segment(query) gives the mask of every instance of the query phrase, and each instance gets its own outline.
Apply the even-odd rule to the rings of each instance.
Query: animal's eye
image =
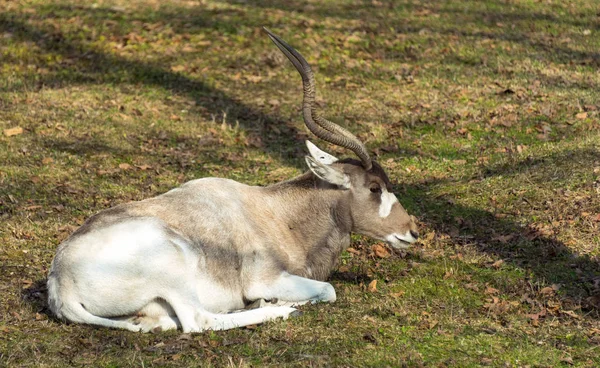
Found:
[[[372,184],[370,187],[370,191],[373,193],[381,193],[382,191],[381,187],[377,184]]]

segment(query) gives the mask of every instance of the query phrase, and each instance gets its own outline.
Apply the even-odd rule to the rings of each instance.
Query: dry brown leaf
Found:
[[[402,297],[405,293],[406,292],[401,290],[393,293],[390,293],[389,295],[394,298],[398,298]]]
[[[379,258],[387,258],[391,256],[391,254],[387,248],[379,244],[375,244],[372,248],[374,254]]]
[[[45,165],[46,165],[53,162],[54,161],[53,158],[49,157],[46,157],[42,159],[42,163]]]
[[[491,265],[494,268],[498,269],[503,265],[504,261],[503,260],[499,260],[495,262]]]
[[[351,247],[349,247],[348,249],[347,247],[347,252],[350,252],[348,253],[359,255],[360,253],[359,251]]]
[[[540,294],[549,296],[554,295],[555,291],[555,289],[551,287],[545,287],[540,290]]]
[[[370,292],[376,292],[377,290],[377,280],[375,279],[370,282],[367,288],[367,291]]]
[[[580,120],[586,119],[588,115],[587,112],[581,112],[577,114],[576,113],[576,118]]]
[[[145,170],[153,168],[151,166],[146,164],[141,164],[143,165],[137,165],[135,166],[141,170]]]
[[[575,312],[571,310],[566,310],[568,311],[560,311],[564,314],[567,315],[576,319],[580,319],[582,317]]]
[[[119,168],[123,170],[127,170],[131,168],[131,165],[130,165],[126,163],[121,163],[120,165],[119,163]]]
[[[487,286],[485,290],[485,294],[486,294],[490,295],[499,293],[499,290],[490,286]]]
[[[8,137],[18,135],[23,133],[23,128],[19,127],[14,127],[12,128],[6,129],[3,131],[4,135]]]
[[[479,286],[475,283],[469,283],[464,285],[466,289],[467,289],[479,292]]]
[[[540,317],[545,317],[547,313],[546,309],[544,308],[542,308],[540,312],[532,314],[526,314],[525,316],[531,319],[536,321],[539,320]]]
[[[430,329],[432,329],[438,325],[440,323],[436,320],[430,320],[427,327]]]

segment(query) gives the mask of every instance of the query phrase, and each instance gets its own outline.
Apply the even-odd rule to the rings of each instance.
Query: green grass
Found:
[[[366,1],[260,1],[210,0],[182,2],[136,1],[0,1],[0,131],[21,126],[22,134],[0,137],[0,366],[443,366],[594,367],[600,365],[600,153],[600,54],[597,1]],[[189,335],[173,332],[146,335],[63,323],[50,316],[46,304],[45,276],[58,244],[89,216],[112,205],[157,195],[195,177],[219,176],[262,186],[303,173],[304,141],[309,135],[300,118],[301,91],[298,75],[260,29],[265,25],[302,52],[315,69],[323,114],[354,131],[385,166],[405,207],[420,219],[422,242],[407,253],[380,260],[370,251],[373,241],[357,236],[331,280],[339,295],[336,304],[303,307],[304,317],[244,329]],[[371,280],[378,280],[376,292],[366,290]]]

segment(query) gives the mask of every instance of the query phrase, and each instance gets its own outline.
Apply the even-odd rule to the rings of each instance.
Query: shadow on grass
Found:
[[[432,188],[447,181],[438,180],[414,185],[398,186],[399,197],[409,212],[417,213],[423,222],[440,233],[450,235],[452,243],[456,245],[459,253],[461,245],[467,245],[501,259],[509,264],[532,272],[534,281],[539,284],[561,284],[562,294],[571,305],[581,305],[586,311],[592,311],[595,318],[600,317],[600,290],[597,284],[600,279],[600,262],[597,257],[579,253],[571,249],[546,231],[542,231],[537,225],[547,225],[544,221],[536,223],[524,223],[516,222],[511,214],[493,212],[456,204],[453,197],[433,197],[429,194]],[[530,184],[545,190],[555,190],[557,198],[553,201],[565,203],[553,205],[553,209],[561,213],[551,213],[550,217],[560,215],[565,219],[578,217],[582,211],[592,209],[600,203],[587,203],[584,209],[579,208],[573,199],[561,196],[561,191],[567,191],[569,176],[574,168],[584,168],[593,163],[600,163],[600,152],[591,148],[570,150],[532,159],[528,157],[520,161],[514,163],[483,167],[480,173],[472,178],[461,179],[459,183],[483,181],[487,178],[498,176],[509,179],[518,175],[526,175]],[[547,211],[546,204],[529,201],[518,192],[516,187],[515,200],[525,202],[538,213]],[[594,236],[594,229],[590,228],[589,233],[578,235],[591,240]],[[553,183],[553,187],[549,187],[549,183]]]
[[[128,59],[104,53],[84,43],[59,32],[35,27],[27,24],[26,18],[17,14],[0,14],[0,32],[10,32],[17,41],[33,42],[44,51],[59,53],[76,64],[64,68],[77,68],[77,73],[61,76],[60,72],[47,78],[42,76],[36,79],[38,87],[49,87],[67,85],[108,83],[125,84],[140,84],[158,86],[179,94],[187,95],[195,99],[203,111],[202,118],[209,119],[219,116],[226,110],[229,116],[239,122],[241,128],[251,132],[260,132],[270,125],[286,125],[289,134],[275,136],[271,135],[267,136],[263,148],[269,154],[277,156],[289,155],[293,148],[304,144],[295,137],[302,136],[292,124],[285,124],[282,118],[259,111],[248,106],[203,82],[191,79],[179,73],[167,70],[162,66],[154,63]],[[96,11],[90,7],[88,11]]]
[[[592,293],[591,280],[600,275],[600,268],[596,261],[587,256],[577,256],[565,245],[551,237],[533,233],[527,228],[509,219],[499,219],[491,212],[453,204],[443,198],[433,198],[428,193],[432,187],[442,183],[434,181],[419,185],[399,187],[408,200],[407,207],[414,213],[421,216],[430,227],[440,232],[448,232],[456,216],[471,220],[461,225],[460,231],[463,235],[456,236],[453,240],[456,244],[475,244],[481,251],[494,254],[517,266],[531,270],[543,282],[563,283],[566,296],[582,301]],[[41,84],[120,83],[137,83],[156,86],[193,97],[205,108],[208,115],[217,114],[226,109],[233,112],[240,122],[242,128],[250,131],[258,129],[257,120],[269,124],[279,124],[281,119],[256,110],[203,83],[165,69],[157,64],[105,54],[81,42],[55,31],[51,32],[28,24],[26,18],[15,15],[0,14],[0,31],[11,32],[17,40],[34,42],[41,49],[59,53],[66,57],[74,57],[80,72],[77,78],[55,76],[50,79],[41,79]],[[563,47],[549,47],[546,43],[530,40],[526,35],[516,33],[503,35],[486,32],[469,32],[458,29],[433,29],[433,32],[455,35],[462,37],[495,38],[521,43],[536,50],[541,58],[562,63],[575,59],[582,60],[596,60],[598,54],[578,51]],[[266,142],[264,149],[270,154],[279,156],[283,146],[297,147],[301,144],[295,137],[297,132],[293,130],[290,134],[277,136]],[[38,308],[44,308],[45,299],[37,297],[43,292],[44,280],[40,280],[24,292],[24,297]],[[98,145],[80,145],[73,147],[56,142],[49,145],[53,148],[81,154],[98,149]],[[324,9],[327,3],[310,10],[305,10],[305,14],[316,14],[349,18],[352,14],[333,9]],[[204,14],[199,10],[188,13],[198,17],[196,26],[206,27],[217,26],[210,13]],[[485,175],[506,175],[521,169],[519,164],[490,169]],[[264,7],[276,7],[285,11],[293,10],[282,2],[260,1],[252,4]],[[393,23],[399,32],[417,33],[423,28]],[[492,239],[499,234],[517,234],[510,243],[501,243]],[[167,14],[160,20],[178,24],[176,16]],[[80,7],[80,11],[95,11],[102,17],[111,12]],[[220,20],[218,26],[235,29],[234,25]],[[119,74],[112,74],[115,68],[124,72],[124,80],[118,80]],[[36,195],[44,195],[44,188],[39,184],[35,191]],[[594,303],[586,303],[586,308],[593,309],[599,308]],[[561,162],[568,162],[569,158],[564,156]],[[553,164],[554,158],[546,163]],[[112,150],[110,146],[101,149]]]
[[[348,31],[365,31],[370,34],[393,31],[401,33],[419,34],[425,31],[440,35],[452,35],[468,38],[502,40],[519,43],[534,51],[532,57],[559,63],[584,63],[588,65],[600,65],[600,53],[580,51],[556,42],[556,35],[544,33],[545,29],[538,30],[534,22],[557,24],[584,29],[600,29],[600,25],[592,20],[587,22],[580,19],[591,14],[592,9],[581,9],[579,14],[571,14],[571,19],[548,12],[533,11],[525,6],[512,2],[501,2],[469,1],[461,2],[417,3],[401,1],[383,2],[377,6],[368,1],[336,3],[323,2],[306,7],[304,2],[283,2],[271,0],[260,0],[249,3],[236,0],[223,0],[224,3],[267,9],[274,9],[298,13],[307,18],[320,18],[329,17],[345,20],[361,20],[362,26],[350,26]],[[540,41],[529,34],[544,35]],[[431,18],[433,14],[439,14],[444,19]],[[483,30],[489,27],[493,30]]]

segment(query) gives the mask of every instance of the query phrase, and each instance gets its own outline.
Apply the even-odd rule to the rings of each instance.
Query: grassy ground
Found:
[[[600,365],[600,150],[600,53],[600,10],[595,0],[354,1],[201,0],[197,1],[0,1],[0,365],[9,366],[403,366],[455,366],[592,367]],[[146,335],[63,323],[51,318],[46,307],[45,277],[57,245],[91,214],[116,204],[157,195],[190,179],[205,176],[227,177],[251,184],[268,184],[303,172],[303,140],[308,136],[299,114],[301,95],[298,75],[259,29],[264,24],[305,54],[316,71],[321,104],[327,116],[356,132],[388,170],[402,203],[420,219],[423,241],[405,255],[372,252],[373,241],[357,236],[331,280],[340,298],[335,304],[307,306],[303,317],[232,331],[187,335],[176,332]],[[373,279],[378,281],[376,291],[367,289]]]

